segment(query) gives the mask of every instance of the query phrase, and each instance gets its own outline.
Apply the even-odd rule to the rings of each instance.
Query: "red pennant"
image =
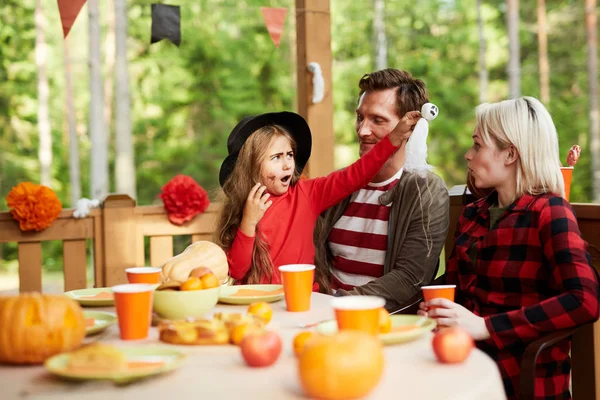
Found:
[[[279,8],[261,7],[261,11],[268,31],[276,47],[279,47],[280,40],[287,12],[287,8]]]
[[[58,0],[59,11],[63,28],[64,38],[66,38],[69,32],[86,0]]]

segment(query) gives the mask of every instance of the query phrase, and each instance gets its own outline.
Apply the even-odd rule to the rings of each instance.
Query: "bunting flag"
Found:
[[[66,38],[72,27],[78,15],[86,1],[87,0],[58,0],[58,6],[62,24],[63,30],[64,38]]]
[[[287,8],[279,8],[261,7],[261,11],[263,15],[264,21],[272,40],[276,47],[279,47],[280,40],[284,25],[287,12]]]
[[[177,46],[179,46],[181,41],[180,22],[180,6],[157,4],[152,4],[151,7],[152,22],[151,33],[151,44],[165,39],[169,40]]]

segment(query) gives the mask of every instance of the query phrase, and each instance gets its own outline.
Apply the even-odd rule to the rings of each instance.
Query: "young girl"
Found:
[[[229,155],[221,166],[220,181],[224,194],[223,206],[216,231],[218,244],[227,252],[231,276],[241,283],[280,283],[281,279],[276,267],[287,264],[314,264],[314,253],[313,232],[317,218],[321,212],[340,201],[369,182],[394,152],[407,140],[420,116],[419,112],[408,112],[389,135],[372,148],[370,152],[348,167],[324,177],[306,180],[298,179],[310,155],[312,141],[310,130],[306,122],[300,115],[288,112],[270,113],[243,119],[232,131],[228,139]],[[317,280],[323,282],[324,277],[318,275]]]
[[[581,325],[597,320],[599,316],[599,293],[598,280],[570,204],[563,198],[564,188],[560,167],[557,133],[551,117],[540,102],[530,96],[493,104],[481,104],[476,111],[477,123],[473,136],[473,145],[465,155],[472,187],[492,192],[465,207],[457,225],[454,249],[447,264],[446,283],[456,285],[456,303],[443,299],[435,299],[421,304],[419,314],[436,318],[442,326],[459,326],[471,333],[478,346],[495,360],[503,377],[508,399],[519,399],[520,363],[527,345],[548,333]],[[540,352],[536,370],[535,398],[569,398],[570,340],[564,340]]]

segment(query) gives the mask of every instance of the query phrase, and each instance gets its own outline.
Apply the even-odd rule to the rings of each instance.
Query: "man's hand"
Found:
[[[393,131],[389,133],[389,138],[392,143],[396,146],[398,146],[409,139],[418,121],[422,116],[419,111],[408,111],[402,118],[393,130]]]
[[[269,192],[265,194],[266,186],[257,183],[250,191],[245,204],[241,223],[239,228],[246,236],[253,237],[255,234],[257,225],[264,215],[267,209],[272,205],[272,201],[268,200],[270,196]]]

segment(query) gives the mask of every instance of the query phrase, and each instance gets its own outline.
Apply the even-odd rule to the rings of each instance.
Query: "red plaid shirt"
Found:
[[[494,226],[490,227],[490,207],[497,202],[497,192],[466,206],[460,218],[455,236],[455,246],[447,266],[447,283],[457,285],[457,302],[484,319],[492,338],[476,344],[496,361],[502,375],[507,396],[511,399],[518,398],[521,359],[526,345],[549,332],[573,327],[597,320],[600,312],[598,279],[570,204],[563,198],[550,194],[536,196],[524,195],[513,203],[500,217]],[[537,360],[535,391],[536,398],[570,398],[569,386],[570,370],[570,341],[566,340],[542,352]],[[475,242],[477,264],[473,266],[468,256],[468,249]]]

